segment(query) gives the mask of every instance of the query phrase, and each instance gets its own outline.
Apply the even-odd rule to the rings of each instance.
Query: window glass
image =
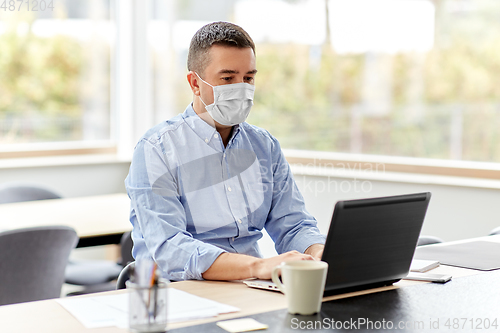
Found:
[[[247,122],[266,128],[278,138],[284,148],[430,158],[500,162],[500,19],[500,1],[494,0],[215,0],[170,1],[170,8],[155,11],[153,19],[164,23],[165,43],[152,43],[154,50],[163,47],[163,54],[156,52],[155,64],[156,110],[161,110],[165,117],[182,112],[192,97],[185,78],[187,50],[192,34],[205,23],[217,20],[228,20],[240,25],[250,33],[257,45],[257,68],[255,103]]]
[[[114,25],[110,18],[110,0],[76,0],[8,1],[0,0],[0,144],[47,142],[62,141],[81,141],[110,140],[110,54],[114,36]]]

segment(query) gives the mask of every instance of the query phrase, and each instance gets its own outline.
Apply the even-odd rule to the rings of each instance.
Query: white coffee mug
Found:
[[[272,270],[272,280],[285,295],[287,300],[288,312],[292,314],[311,315],[320,311],[328,268],[328,263],[321,261],[304,260],[300,261],[292,261],[284,262]],[[279,271],[281,271],[282,283],[279,278]]]

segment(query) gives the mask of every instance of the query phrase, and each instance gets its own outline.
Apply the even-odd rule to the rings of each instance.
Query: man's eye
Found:
[[[253,82],[254,78],[252,77],[247,77],[246,76],[245,81],[249,82]]]
[[[222,79],[226,81],[230,81],[231,79],[231,77],[223,77]]]

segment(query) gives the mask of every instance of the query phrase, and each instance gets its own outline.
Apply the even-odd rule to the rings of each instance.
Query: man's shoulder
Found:
[[[140,141],[144,140],[150,142],[151,144],[155,144],[161,141],[164,137],[169,135],[170,133],[175,131],[184,123],[183,119],[182,114],[178,114],[178,115],[168,120],[163,121],[151,128],[142,136]]]
[[[245,132],[250,136],[254,136],[260,139],[264,140],[268,140],[271,142],[277,141],[277,139],[273,136],[268,131],[263,128],[245,122],[240,125]]]
[[[249,124],[245,122],[241,124],[243,134],[245,138],[251,146],[254,151],[269,156],[267,157],[275,156],[279,156],[281,151],[281,147],[277,139],[270,133],[266,130],[260,127],[253,125]]]

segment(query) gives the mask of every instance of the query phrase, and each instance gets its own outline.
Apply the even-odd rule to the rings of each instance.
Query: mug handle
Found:
[[[273,268],[272,275],[272,280],[276,285],[280,291],[284,294],[285,294],[285,290],[284,286],[281,282],[279,278],[278,271],[282,272],[281,271],[281,269],[284,264],[284,263],[281,264]]]

